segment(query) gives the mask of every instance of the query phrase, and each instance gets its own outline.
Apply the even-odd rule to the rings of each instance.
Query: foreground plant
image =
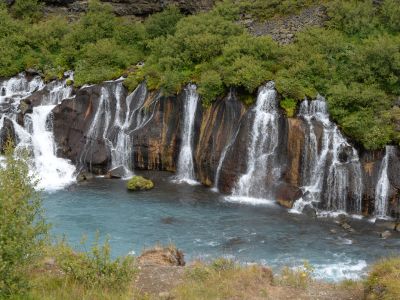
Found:
[[[36,179],[30,174],[28,164],[26,158],[26,153],[18,154],[14,155],[12,142],[8,142],[5,148],[5,153],[4,160],[0,165],[0,298],[8,297],[12,295],[25,293],[29,287],[26,269],[41,255],[48,228],[43,217],[40,194],[35,188],[37,183]]]

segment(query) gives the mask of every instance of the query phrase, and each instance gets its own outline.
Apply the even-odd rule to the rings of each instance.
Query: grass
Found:
[[[371,299],[394,300],[400,299],[400,257],[394,257],[382,260],[373,265],[369,275],[365,282],[365,286],[367,297],[367,299]]]
[[[258,266],[241,266],[234,263],[233,261],[224,259],[219,259],[208,265],[201,263],[197,263],[193,266],[188,268],[184,279],[184,283],[177,287],[172,293],[175,299],[237,299],[253,299],[267,296],[272,277],[272,273],[269,269]]]

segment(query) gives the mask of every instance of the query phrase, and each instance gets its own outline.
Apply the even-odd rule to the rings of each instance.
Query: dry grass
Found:
[[[268,295],[268,287],[270,286],[272,278],[272,273],[269,269],[258,266],[252,266],[244,267],[236,265],[228,260],[220,259],[209,265],[205,265],[201,263],[197,263],[193,266],[188,268],[185,275],[184,283],[178,286],[172,293],[175,298],[184,300],[189,299],[197,300],[204,299],[265,299]]]
[[[365,286],[367,295],[367,299],[397,300],[400,299],[400,257],[395,257],[393,258],[389,258],[382,260],[374,265],[373,266],[369,275],[365,282]]]

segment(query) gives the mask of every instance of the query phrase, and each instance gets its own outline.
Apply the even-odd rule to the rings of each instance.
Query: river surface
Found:
[[[99,178],[91,181],[71,186],[63,190],[44,194],[44,205],[48,221],[53,224],[52,232],[57,236],[65,236],[70,243],[78,249],[82,249],[80,242],[84,234],[91,243],[98,230],[102,240],[108,234],[112,248],[112,255],[140,254],[143,249],[159,243],[164,244],[173,243],[184,252],[187,262],[198,258],[207,261],[222,256],[234,259],[242,263],[260,263],[270,266],[277,272],[284,266],[294,267],[301,266],[306,260],[315,267],[314,276],[319,279],[335,281],[347,278],[357,279],[363,276],[367,270],[367,265],[384,256],[400,254],[400,238],[397,234],[386,240],[380,239],[379,234],[382,230],[364,220],[351,219],[350,223],[356,232],[351,233],[344,230],[333,219],[321,218],[316,219],[297,214],[289,214],[287,210],[275,204],[256,206],[225,201],[225,197],[204,187],[172,183],[172,174],[164,172],[147,172],[139,174],[152,178],[156,188],[150,191],[133,193],[126,190],[124,181]]]

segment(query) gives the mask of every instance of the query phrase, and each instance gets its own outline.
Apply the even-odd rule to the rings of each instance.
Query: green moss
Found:
[[[154,187],[154,183],[152,181],[141,176],[134,176],[128,181],[127,186],[128,190],[133,191],[149,190],[153,188]]]
[[[297,105],[297,101],[291,98],[286,98],[280,101],[280,106],[285,110],[287,117],[291,118],[294,117],[296,111]]]

